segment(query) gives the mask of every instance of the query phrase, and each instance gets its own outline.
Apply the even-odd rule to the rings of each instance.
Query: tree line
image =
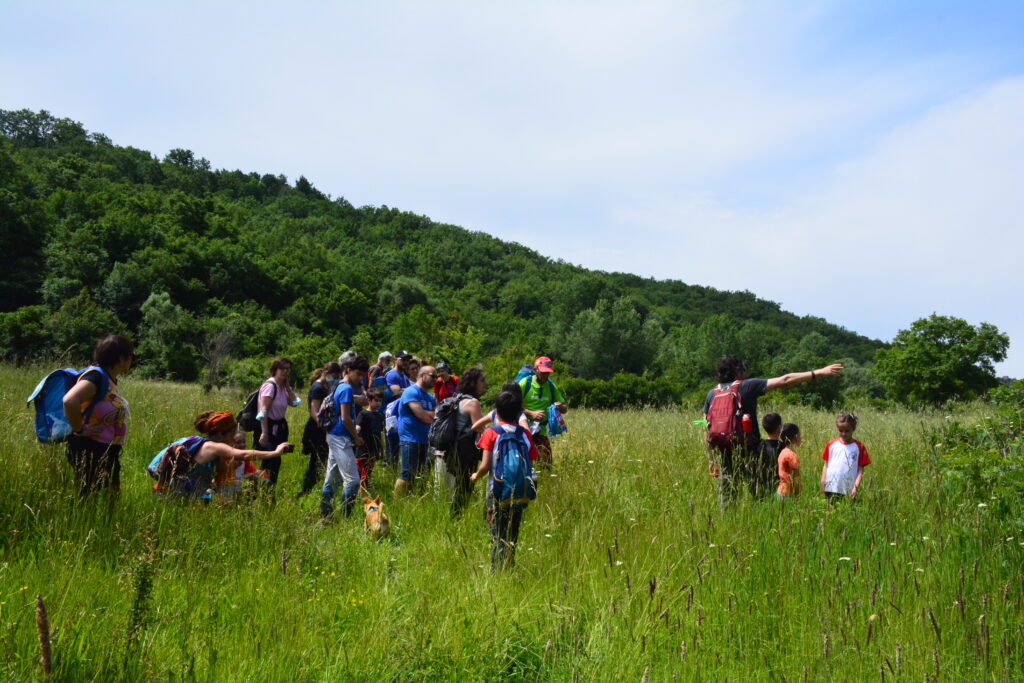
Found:
[[[173,149],[162,160],[147,151],[118,145],[74,121],[41,112],[0,110],[0,232],[8,251],[0,297],[0,356],[11,361],[85,359],[95,338],[109,332],[124,332],[137,342],[139,375],[206,384],[249,386],[260,379],[268,358],[284,354],[307,372],[348,347],[364,351],[409,349],[428,357],[446,359],[455,370],[481,361],[494,376],[511,376],[520,364],[541,352],[551,355],[594,406],[648,396],[666,404],[707,389],[718,357],[741,350],[751,372],[771,377],[792,368],[841,361],[848,369],[841,382],[808,386],[793,394],[797,400],[824,406],[851,396],[879,400],[887,396],[884,376],[870,369],[882,344],[816,317],[793,315],[749,292],[727,292],[673,280],[661,281],[624,273],[596,271],[545,257],[529,248],[386,206],[359,206],[322,192],[305,179],[214,168],[188,149]]]

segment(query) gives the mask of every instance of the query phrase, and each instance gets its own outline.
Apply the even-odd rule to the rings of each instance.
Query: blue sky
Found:
[[[0,108],[47,109],[125,144],[162,154],[184,146],[220,167],[307,177],[321,190],[359,204],[386,204],[529,245],[546,255],[589,266],[730,289],[748,289],[796,313],[817,315],[882,340],[933,312],[993,323],[1011,336],[1010,356],[999,371],[1024,377],[1024,274],[1024,2],[519,2],[515,3],[23,2],[0,2]]]

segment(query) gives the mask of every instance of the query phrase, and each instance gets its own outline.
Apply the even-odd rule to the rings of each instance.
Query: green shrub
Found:
[[[1022,515],[1019,502],[1024,495],[1024,381],[1019,381],[1012,386],[996,388],[989,393],[989,400],[995,409],[993,415],[982,418],[973,426],[952,420],[946,428],[934,430],[938,466],[943,476],[943,486],[948,492],[963,493],[992,508],[999,515]]]

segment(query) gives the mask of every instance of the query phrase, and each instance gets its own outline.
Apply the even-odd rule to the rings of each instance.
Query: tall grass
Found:
[[[16,681],[40,676],[34,595],[45,599],[52,637],[53,677],[59,680],[495,680],[649,680],[934,678],[1017,679],[1024,677],[1024,529],[1008,528],[973,501],[940,497],[925,429],[945,416],[864,410],[857,435],[873,454],[860,500],[830,507],[815,495],[822,445],[833,436],[832,415],[786,406],[782,416],[801,425],[806,442],[799,454],[808,492],[788,507],[743,497],[722,512],[691,410],[572,412],[569,433],[556,440],[556,465],[542,474],[538,500],[526,511],[516,569],[496,576],[489,571],[489,542],[479,500],[459,519],[450,520],[447,506],[429,496],[391,501],[389,471],[379,467],[375,481],[392,521],[392,536],[379,544],[365,536],[359,516],[318,529],[316,497],[295,500],[306,461],[297,453],[285,459],[277,500],[234,506],[181,505],[153,498],[144,468],[155,451],[172,439],[189,433],[197,410],[237,408],[238,397],[226,393],[203,396],[197,387],[125,379],[122,389],[133,405],[128,442],[123,456],[122,495],[115,503],[77,501],[62,450],[35,444],[24,402],[39,371],[1,369],[2,415],[9,433],[0,453],[0,671]],[[301,434],[302,410],[289,411],[293,436]]]

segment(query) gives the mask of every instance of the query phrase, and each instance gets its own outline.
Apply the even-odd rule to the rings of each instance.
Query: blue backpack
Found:
[[[536,484],[533,478],[533,471],[529,456],[529,442],[522,427],[517,425],[512,433],[498,426],[492,426],[488,428],[494,430],[498,437],[493,448],[493,462],[491,474],[491,488],[496,504],[503,507],[523,508],[536,497]]]
[[[95,396],[83,412],[83,422],[88,422],[96,404],[104,399],[109,391],[110,381],[106,372],[98,366],[91,366],[81,370],[67,368],[54,371],[41,380],[25,403],[35,403],[35,430],[38,440],[43,443],[58,443],[67,439],[73,432],[64,412],[63,401],[65,395],[77,382],[81,375],[90,370],[98,370],[101,376],[101,384]]]
[[[382,407],[386,406],[392,402],[395,398],[393,393],[386,381],[384,375],[377,376],[370,384],[370,387],[382,387],[384,391],[384,396],[382,402]]]
[[[523,379],[534,374],[535,370],[533,365],[526,364],[522,366],[515,376],[514,380],[517,384]]]

